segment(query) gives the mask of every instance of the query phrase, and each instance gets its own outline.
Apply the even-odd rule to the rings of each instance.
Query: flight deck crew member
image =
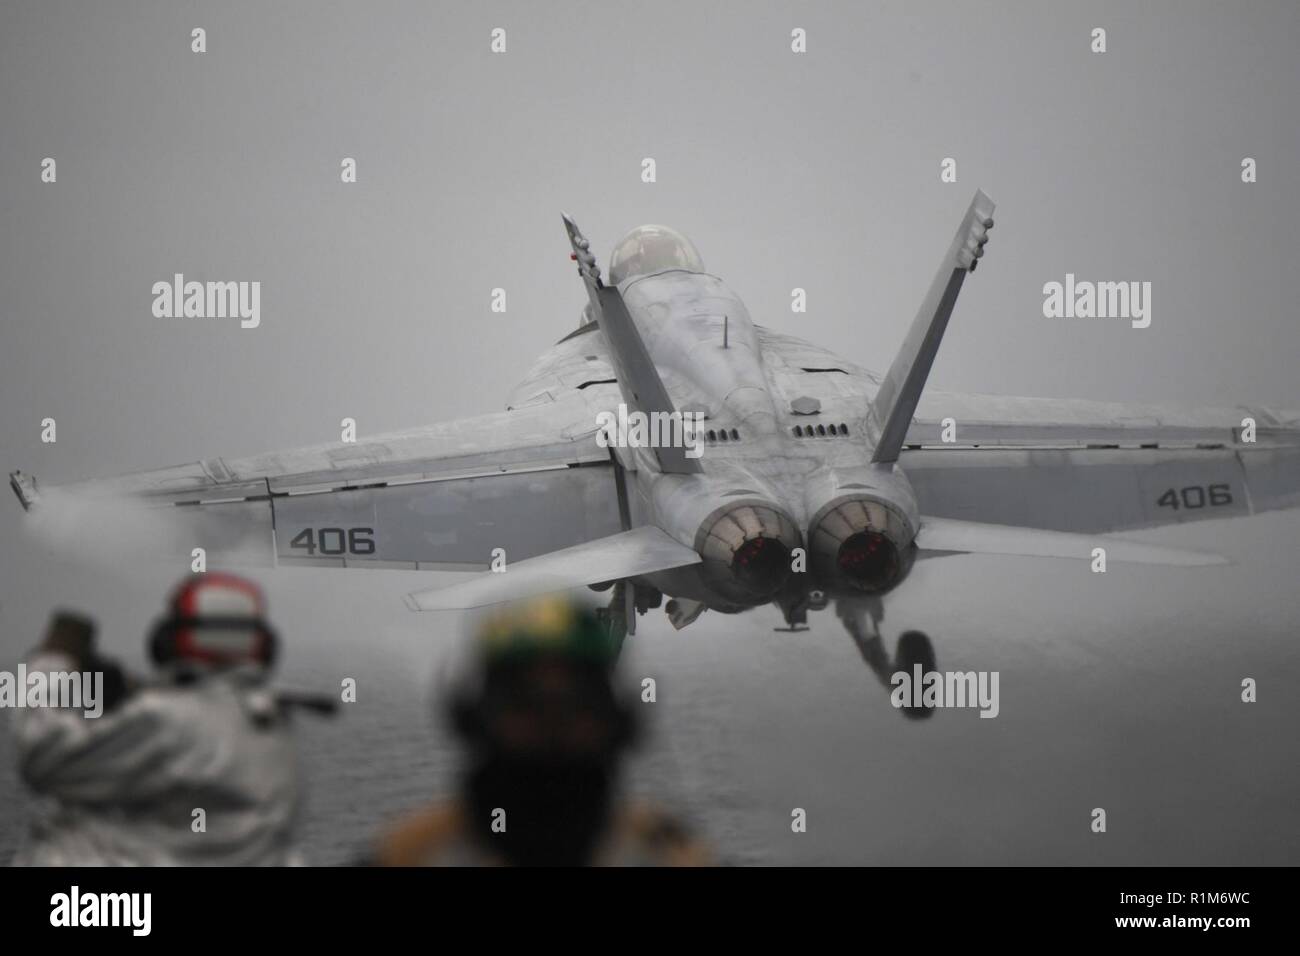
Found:
[[[613,677],[614,645],[594,614],[559,599],[547,599],[498,613],[479,635],[474,679],[456,696],[451,709],[452,725],[465,746],[465,760],[456,796],[414,813],[384,834],[369,862],[388,865],[694,865],[711,862],[707,853],[678,820],[658,809],[621,800],[617,787],[621,758],[636,736],[635,711],[617,690]]]
[[[293,739],[287,713],[266,687],[279,642],[265,619],[263,594],[252,581],[212,571],[186,580],[176,589],[167,616],[156,625],[147,645],[159,679],[135,683],[94,653],[92,627],[59,617],[28,660],[28,671],[105,670],[108,702],[98,718],[73,709],[37,708],[14,711],[21,779],[35,796],[35,810],[28,835],[14,862],[20,865],[278,865],[300,862],[294,839],[300,800]]]

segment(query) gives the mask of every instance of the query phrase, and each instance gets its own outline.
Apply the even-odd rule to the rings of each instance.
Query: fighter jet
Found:
[[[692,242],[671,228],[646,224],[627,233],[612,252],[607,277],[574,220],[564,215],[571,253],[588,298],[577,327],[540,357],[503,412],[343,443],[236,459],[221,458],[41,493],[31,477],[14,472],[12,485],[26,508],[123,497],[163,508],[186,529],[173,543],[204,548],[210,560],[324,567],[477,570],[479,575],[406,597],[420,611],[471,608],[558,589],[614,588],[609,610],[619,637],[635,631],[637,615],[664,604],[674,627],[685,627],[707,609],[728,614],[774,602],[792,630],[832,602],[871,668],[885,683],[891,666],[934,662],[928,638],[907,635],[893,663],[880,643],[881,598],[903,582],[917,558],[957,554],[992,554],[1098,560],[1193,566],[1223,563],[1213,556],[1109,535],[1114,531],[1254,513],[1300,505],[1300,413],[1246,407],[1193,410],[1096,402],[946,393],[925,386],[963,282],[983,258],[995,205],[980,190],[962,218],[901,348],[883,376],[787,334],[755,325],[740,298],[707,268]],[[652,441],[610,424],[636,418],[675,427],[649,430]]]

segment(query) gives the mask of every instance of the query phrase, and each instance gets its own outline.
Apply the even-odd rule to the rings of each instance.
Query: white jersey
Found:
[[[148,686],[97,718],[86,718],[79,709],[31,708],[13,711],[22,780],[35,796],[30,832],[14,861],[15,865],[283,865],[301,862],[293,842],[300,801],[295,751],[290,727],[262,684],[245,672],[215,675],[185,686]],[[29,671],[68,671],[76,666],[64,655],[41,651],[28,664]]]

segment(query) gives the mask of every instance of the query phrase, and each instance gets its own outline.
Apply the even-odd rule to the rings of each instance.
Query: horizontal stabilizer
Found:
[[[1082,534],[941,518],[923,518],[916,539],[917,547],[923,551],[951,553],[993,554],[1092,560],[1094,548],[1104,547],[1107,561],[1178,566],[1226,565],[1227,559],[1215,554],[1159,546],[1103,535]]]
[[[414,610],[448,610],[474,608],[604,582],[623,579],[698,563],[702,560],[695,551],[677,542],[656,526],[645,526],[561,550],[508,564],[503,572],[487,571],[463,582],[440,588],[430,588],[407,595],[406,602]]]

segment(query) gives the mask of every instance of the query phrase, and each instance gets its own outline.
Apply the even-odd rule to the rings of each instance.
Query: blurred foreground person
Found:
[[[673,817],[648,807],[625,804],[616,794],[620,760],[637,734],[633,708],[617,691],[612,673],[616,655],[613,642],[594,614],[554,598],[503,611],[490,620],[479,636],[474,680],[455,697],[451,710],[453,727],[466,746],[466,760],[456,798],[413,814],[383,837],[372,862],[382,865],[694,865],[709,862],[704,850]]]
[[[21,778],[37,799],[29,837],[14,862],[18,865],[277,865],[299,862],[293,839],[300,798],[293,743],[285,709],[265,686],[277,652],[277,637],[265,621],[263,596],[255,583],[213,571],[184,581],[175,591],[167,617],[156,625],[147,647],[160,679],[148,683],[135,681],[95,653],[93,626],[84,620],[57,614],[45,638],[28,659],[28,670],[105,672],[103,715],[89,718],[80,710],[47,707],[14,711]]]

